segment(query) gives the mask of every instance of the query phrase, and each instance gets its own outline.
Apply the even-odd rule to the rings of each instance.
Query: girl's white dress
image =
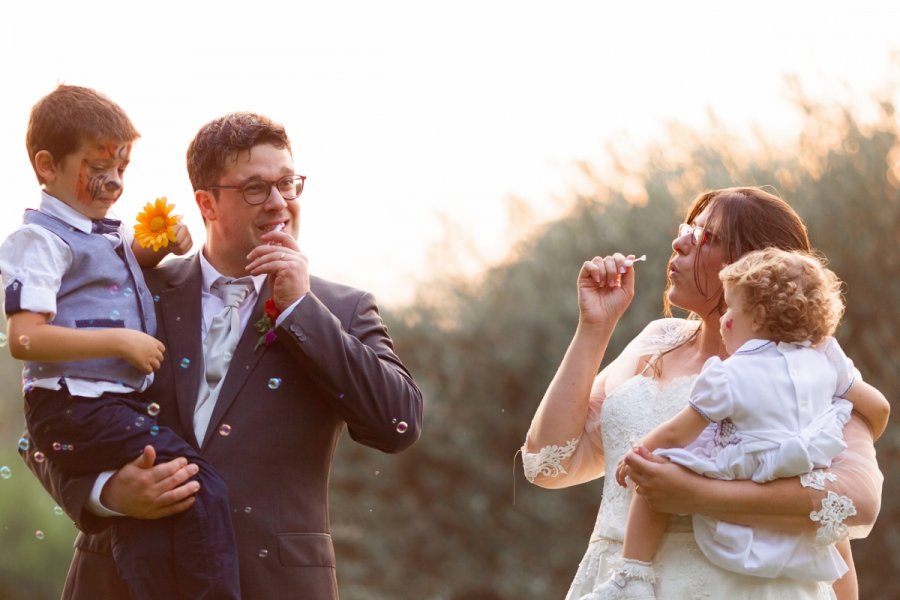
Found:
[[[623,536],[632,490],[620,487],[615,480],[615,466],[637,440],[685,407],[696,376],[678,378],[662,385],[649,375],[635,374],[640,359],[656,355],[679,344],[695,332],[700,322],[677,319],[663,319],[652,323],[595,379],[584,431],[579,437],[546,446],[533,454],[523,450],[524,473],[530,481],[544,487],[557,488],[580,484],[605,475],[602,501],[590,541],[567,595],[566,600],[576,600],[607,579],[611,570],[620,567]],[[720,568],[706,558],[695,541],[690,516],[670,517],[668,529],[654,559],[657,600],[719,599],[748,600],[818,600],[835,598],[829,583],[748,576]],[[848,452],[838,457],[845,471],[855,469],[850,481],[838,482],[830,472],[819,471],[807,481],[812,519],[821,523],[819,532],[823,540],[835,541],[848,535],[843,520],[856,513],[851,500],[841,493],[850,488],[841,486],[866,486],[873,491],[873,497],[880,497],[881,474],[873,471],[874,453],[865,456]],[[850,531],[855,538],[867,535],[868,528]]]
[[[846,448],[841,432],[850,418],[853,404],[840,398],[852,387],[854,367],[834,339],[830,338],[818,346],[750,340],[725,361],[713,356],[707,361],[691,388],[689,404],[714,424],[698,441],[685,448],[659,449],[657,453],[708,477],[723,479],[749,479],[761,483],[784,477],[802,476],[808,478],[813,470],[829,467],[833,458]],[[741,573],[769,578],[778,577],[816,581],[833,581],[847,572],[847,566],[832,544],[816,541],[814,533],[800,534],[753,528],[720,521],[701,515],[693,515],[694,536],[705,556],[716,565]]]

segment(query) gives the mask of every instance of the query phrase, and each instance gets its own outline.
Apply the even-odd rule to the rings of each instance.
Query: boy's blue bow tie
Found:
[[[118,233],[121,222],[120,220],[104,218],[100,219],[92,220],[92,233],[107,234],[114,233]]]

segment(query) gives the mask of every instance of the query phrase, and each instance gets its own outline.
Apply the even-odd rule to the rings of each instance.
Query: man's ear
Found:
[[[754,333],[765,329],[766,317],[766,310],[764,306],[759,304],[754,307],[752,315],[752,326],[751,328]]]
[[[211,191],[205,190],[195,190],[195,200],[202,217],[203,217],[204,221],[215,220],[218,212],[218,202],[215,196]]]
[[[41,180],[45,182],[52,182],[56,179],[58,171],[56,163],[50,152],[46,150],[39,150],[34,157],[34,167]]]

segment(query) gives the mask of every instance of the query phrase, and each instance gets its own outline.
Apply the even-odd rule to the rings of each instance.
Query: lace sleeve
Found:
[[[871,432],[863,420],[855,413],[844,429],[844,439],[848,447],[836,457],[828,469],[815,471],[801,477],[801,483],[808,492],[812,505],[810,519],[819,524],[816,535],[817,542],[827,544],[841,539],[867,537],[873,526],[880,510],[883,475],[878,467],[875,455],[874,443]]]
[[[605,372],[601,372],[594,380],[589,400],[588,413],[582,435],[565,441],[560,444],[552,444],[544,446],[536,453],[527,452],[527,444],[521,448],[525,476],[531,483],[548,488],[560,488],[579,484],[600,477],[604,471],[603,450],[599,432],[599,414],[605,395]]]
[[[563,465],[574,453],[578,443],[578,439],[573,438],[561,446],[555,445],[550,445],[540,449],[538,453],[530,453],[523,451],[523,464],[525,477],[533,484],[538,476],[554,478],[568,473]]]

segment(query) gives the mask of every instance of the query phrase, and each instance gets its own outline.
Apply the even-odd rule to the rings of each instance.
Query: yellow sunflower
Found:
[[[176,225],[180,222],[181,217],[176,215],[169,215],[175,206],[167,203],[167,197],[159,197],[152,203],[147,203],[142,212],[138,214],[134,230],[135,238],[142,248],[152,247],[154,252],[167,247],[170,241],[174,243],[176,239],[175,232]]]

